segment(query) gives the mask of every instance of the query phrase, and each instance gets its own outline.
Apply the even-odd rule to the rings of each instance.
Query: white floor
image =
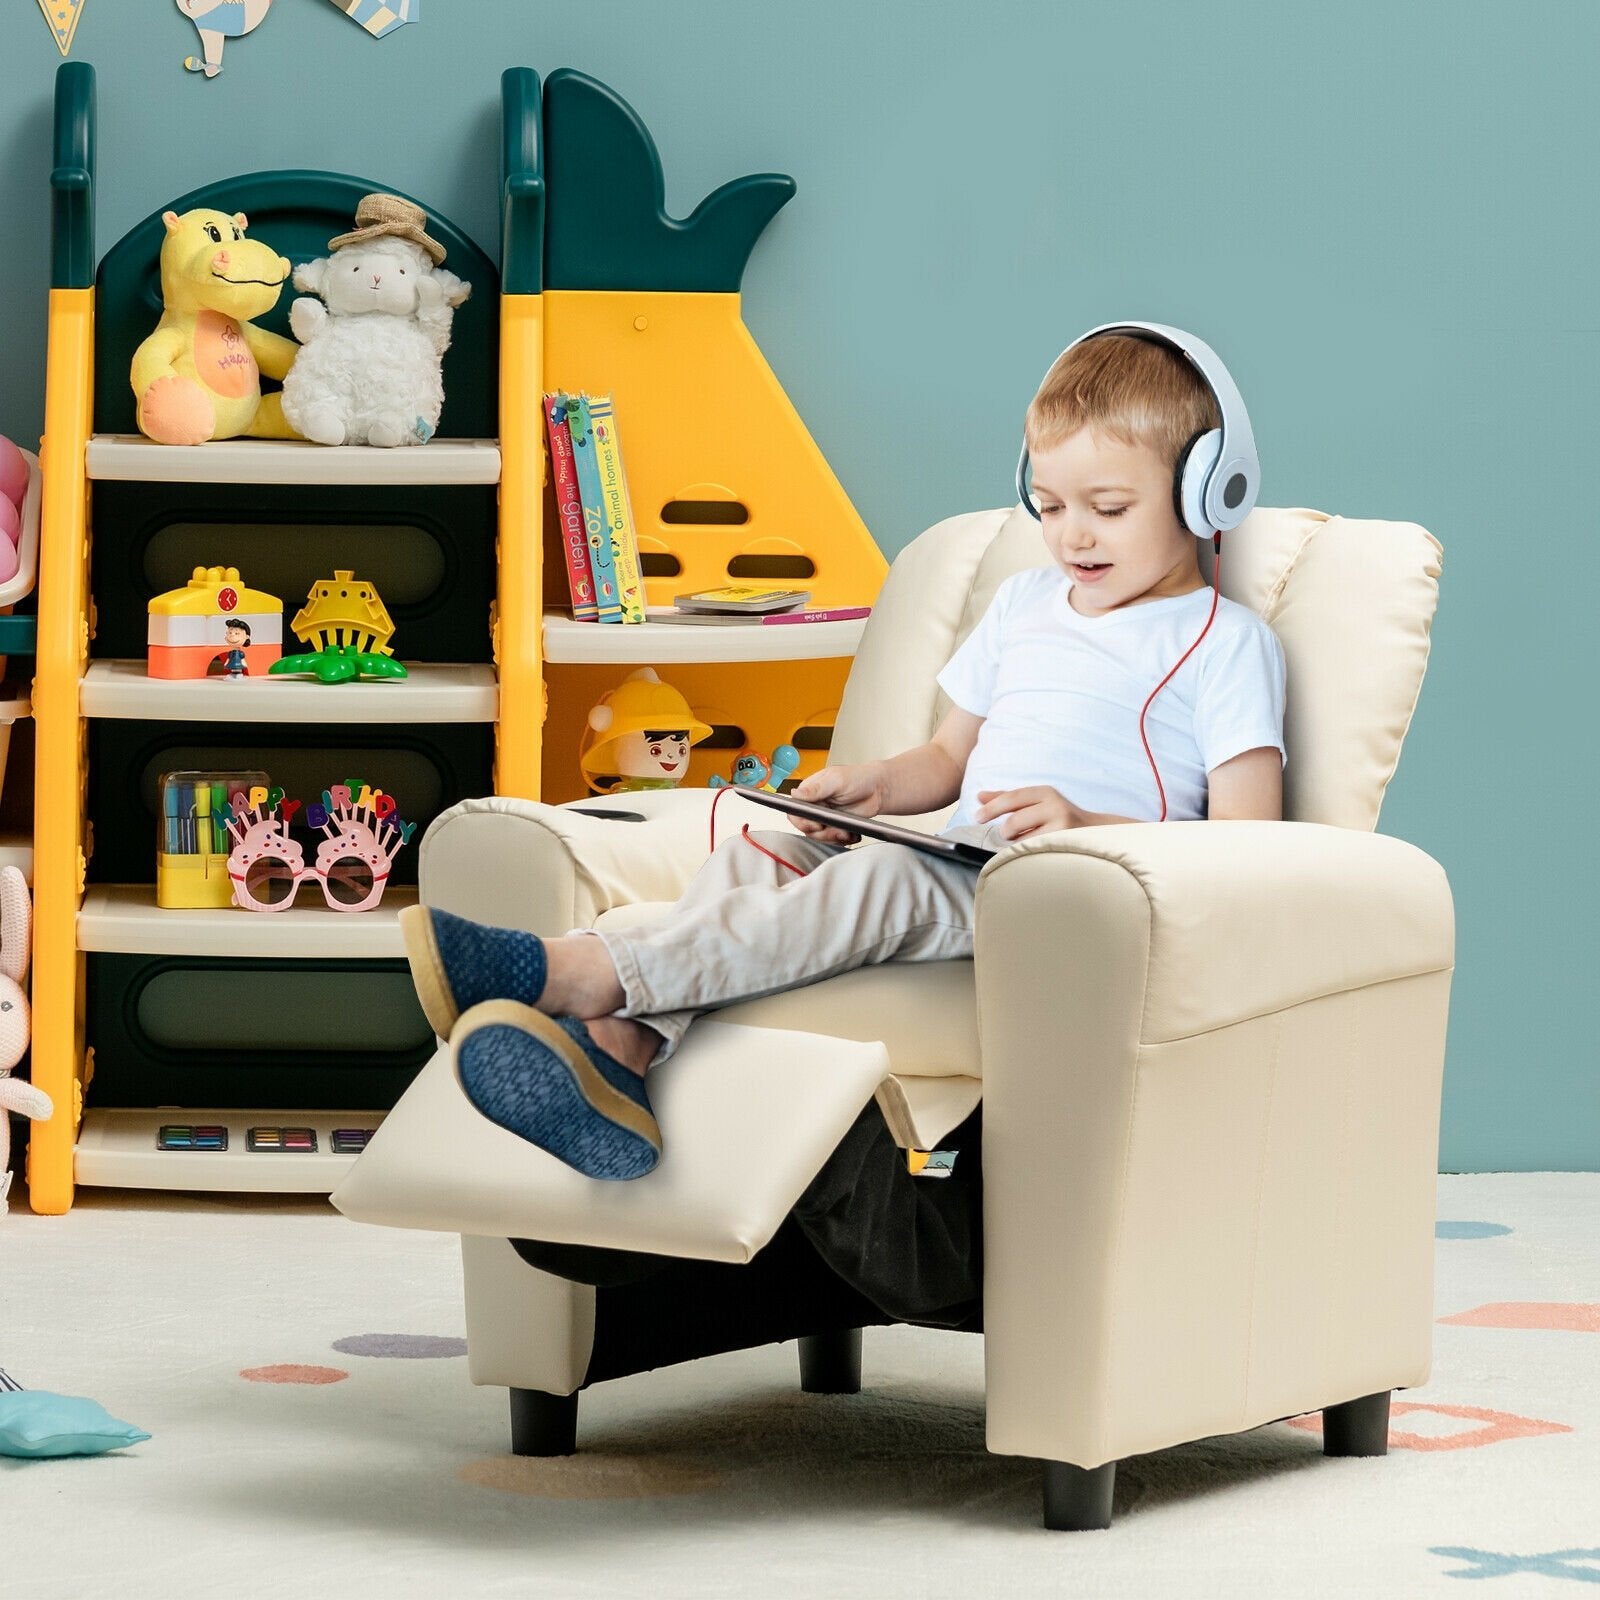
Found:
[[[1432,1383],[1399,1397],[1390,1456],[1367,1461],[1323,1459],[1315,1434],[1285,1423],[1124,1463],[1110,1532],[1070,1536],[1041,1530],[1036,1467],[984,1451],[981,1341],[919,1329],[869,1330],[860,1397],[800,1395],[793,1346],[742,1353],[602,1385],[583,1397],[578,1456],[555,1462],[510,1458],[504,1393],[472,1388],[465,1377],[456,1239],[357,1226],[317,1202],[86,1191],[67,1218],[36,1218],[17,1195],[0,1225],[0,1365],[25,1387],[89,1395],[154,1436],[131,1450],[95,1459],[1,1463],[0,1594],[42,1600],[117,1597],[618,1596],[1094,1597],[1410,1596],[1459,1592],[1458,1578],[1482,1579],[1488,1596],[1556,1595],[1600,1577],[1600,1174],[1443,1177],[1438,1215],[1446,1225],[1439,1243],[1438,1316],[1489,1308],[1474,1323],[1440,1322]]]

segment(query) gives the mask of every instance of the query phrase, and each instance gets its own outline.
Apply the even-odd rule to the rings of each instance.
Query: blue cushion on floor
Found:
[[[111,1416],[99,1403],[88,1398],[60,1395],[43,1391],[0,1392],[0,1455],[29,1458],[93,1455],[125,1447],[151,1438],[149,1433]]]

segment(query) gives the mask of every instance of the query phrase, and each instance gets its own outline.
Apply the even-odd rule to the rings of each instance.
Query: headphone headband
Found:
[[[1148,322],[1121,322],[1096,326],[1069,345],[1062,356],[1088,340],[1107,334],[1124,334],[1173,348],[1186,358],[1212,390],[1221,414],[1221,426],[1197,437],[1176,464],[1175,499],[1181,521],[1189,531],[1205,539],[1238,526],[1253,507],[1259,490],[1260,468],[1248,415],[1237,387],[1223,362],[1205,342],[1180,329]],[[1042,520],[1028,483],[1029,455],[1025,440],[1017,466],[1016,484],[1020,500],[1035,520]]]

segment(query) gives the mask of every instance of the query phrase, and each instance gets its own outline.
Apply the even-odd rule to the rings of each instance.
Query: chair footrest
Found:
[[[600,1246],[728,1262],[746,1261],[765,1245],[889,1070],[883,1045],[703,1020],[696,1023],[676,1056],[649,1074],[649,1091],[663,1139],[663,1158],[648,1176],[625,1182],[596,1182],[477,1113],[459,1086],[449,1046],[441,1049],[410,1086],[331,1198],[353,1220],[438,1231]]]

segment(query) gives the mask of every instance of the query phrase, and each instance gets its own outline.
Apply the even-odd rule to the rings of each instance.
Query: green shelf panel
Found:
[[[36,654],[37,618],[31,615],[0,616],[0,656],[23,655]]]
[[[58,67],[54,111],[53,162],[50,180],[52,203],[51,288],[56,289],[85,289],[94,283],[95,87],[95,71],[89,64],[68,62]]]

